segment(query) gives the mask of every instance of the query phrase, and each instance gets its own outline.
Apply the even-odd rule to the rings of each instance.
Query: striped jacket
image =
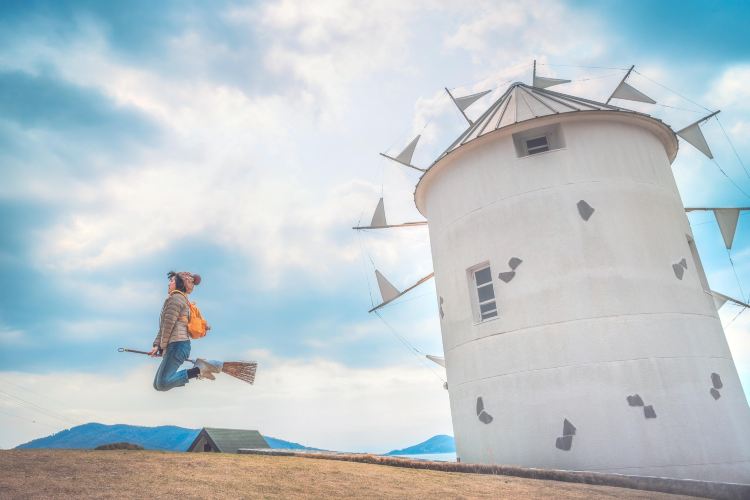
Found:
[[[187,328],[187,322],[178,320],[181,317],[188,318],[189,308],[186,297],[178,293],[172,293],[167,297],[162,308],[160,319],[159,329],[152,345],[158,347],[162,350],[166,350],[169,343],[186,340],[190,340]]]

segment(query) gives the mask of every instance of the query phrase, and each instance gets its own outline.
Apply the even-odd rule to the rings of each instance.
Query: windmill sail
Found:
[[[421,135],[417,135],[407,146],[395,159],[400,162],[409,165],[411,165],[412,158],[416,147]]]
[[[633,64],[629,69],[614,91],[607,100],[607,105],[611,99],[616,98],[654,104],[657,102],[655,101],[630,85],[626,83],[626,81],[634,68]]]
[[[375,211],[373,215],[371,223],[371,227],[382,227],[387,225],[384,208],[384,200],[381,196],[378,203]]]
[[[432,355],[426,355],[426,358],[445,368],[445,358],[443,357]]]
[[[482,97],[490,93],[492,91],[490,90],[480,92],[462,97],[455,97],[451,96],[453,100],[456,105],[462,112],[464,111],[475,102]]]
[[[625,82],[626,81],[622,81],[612,94],[610,98],[617,98],[621,99],[655,104],[657,102],[652,99]]]
[[[715,217],[727,249],[731,250],[736,233],[740,212],[750,210],[750,207],[722,208],[702,208],[693,207],[685,208],[686,212],[697,211],[709,211],[713,212]]]
[[[386,219],[384,207],[384,200],[381,196],[377,205],[370,224],[369,226],[356,226],[352,228],[356,230],[367,229],[381,229],[403,227],[421,226],[427,224],[427,221],[408,222],[397,224],[388,224]]]
[[[740,213],[740,210],[736,208],[731,209],[716,209],[713,211],[718,224],[727,249],[731,249],[733,242]]]
[[[369,310],[370,313],[384,306],[399,297],[404,295],[425,282],[434,277],[434,271],[419,280],[413,285],[400,292],[378,271],[375,271],[383,302]]]
[[[557,85],[571,82],[571,80],[565,79],[561,79],[542,77],[538,76],[534,73],[533,82],[533,86],[537,88],[546,88]]]
[[[377,280],[383,303],[389,302],[401,295],[401,292],[395,287],[377,270],[375,272]]]
[[[676,134],[700,151],[709,158],[713,159],[712,153],[700,128],[700,124],[719,113],[721,111],[717,111],[707,116],[676,132]]]
[[[395,157],[393,157],[383,153],[379,153],[383,156],[411,168],[415,169],[422,172],[426,171],[411,164],[412,158],[416,148],[418,142],[421,137],[421,134],[415,137],[406,147],[404,150]]]
[[[731,302],[735,304],[746,308],[750,308],[750,304],[749,304],[712,290],[711,293],[713,297],[717,310],[721,308],[726,302]]]

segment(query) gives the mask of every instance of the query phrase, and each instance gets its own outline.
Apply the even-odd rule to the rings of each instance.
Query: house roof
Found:
[[[440,157],[477,138],[502,128],[521,122],[541,117],[580,111],[619,111],[631,113],[637,113],[634,111],[603,103],[528,85],[517,82],[510,86],[502,96],[487,109]]]
[[[261,434],[256,430],[225,429],[217,428],[208,428],[204,427],[189,448],[188,451],[192,451],[193,448],[203,435],[207,435],[211,442],[219,451],[227,453],[236,453],[239,448],[271,448]]]

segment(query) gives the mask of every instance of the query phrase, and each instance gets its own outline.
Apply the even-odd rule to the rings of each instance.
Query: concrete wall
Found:
[[[603,112],[584,116],[563,115],[523,126],[560,123],[565,148],[518,159],[511,135],[522,127],[497,132],[464,146],[441,161],[420,182],[416,193],[417,205],[428,218],[437,290],[444,311],[441,323],[457,452],[462,461],[750,483],[750,412],[711,297],[705,290],[688,242],[691,232],[665,150],[665,127],[627,116]],[[469,268],[485,261],[490,262],[499,317],[477,324],[472,309]],[[511,277],[510,273],[509,259],[522,260]]]

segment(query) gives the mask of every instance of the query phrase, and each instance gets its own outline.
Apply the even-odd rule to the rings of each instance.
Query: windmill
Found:
[[[750,481],[750,411],[716,310],[728,302],[747,309],[747,301],[710,290],[686,213],[701,211],[713,212],[729,253],[741,213],[750,207],[684,207],[670,167],[678,152],[678,138],[713,158],[700,127],[718,114],[716,110],[676,131],[654,116],[609,103],[614,100],[656,103],[628,80],[637,71],[631,66],[605,103],[548,89],[569,80],[537,76],[534,62],[532,85],[514,82],[481,115],[471,120],[465,111],[488,92],[457,96],[445,89],[469,125],[427,169],[412,165],[419,135],[397,155],[382,155],[421,174],[414,192],[415,205],[426,221],[388,225],[382,197],[378,202],[370,226],[357,226],[360,230],[429,225],[434,271],[401,291],[376,268],[375,274],[382,300],[371,312],[386,306],[434,276],[445,356],[427,356],[446,370],[457,453],[462,461],[735,482]]]

